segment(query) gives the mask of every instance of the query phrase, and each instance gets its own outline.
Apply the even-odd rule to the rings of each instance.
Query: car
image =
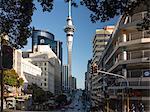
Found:
[[[62,108],[61,111],[65,111],[65,108]]]
[[[74,107],[70,106],[69,107],[70,109],[74,109]]]

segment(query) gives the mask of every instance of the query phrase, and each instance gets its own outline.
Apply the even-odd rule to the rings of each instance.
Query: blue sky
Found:
[[[74,38],[72,56],[72,67],[73,77],[74,75],[77,79],[77,87],[80,88],[84,88],[84,81],[85,73],[87,69],[87,64],[88,60],[92,58],[92,39],[95,33],[96,29],[101,28],[102,28],[107,25],[112,25],[116,24],[117,20],[117,18],[113,19],[110,21],[103,23],[99,22],[95,23],[92,23],[90,20],[90,12],[87,8],[83,6],[79,6],[78,8],[74,8],[72,9],[72,13],[73,23],[76,28],[76,30],[74,34]],[[55,36],[55,40],[59,40],[63,42],[63,63],[66,64],[67,62],[67,54],[66,39],[66,35],[63,29],[64,29],[65,25],[66,25],[66,21],[68,13],[67,8],[68,8],[67,4],[64,3],[64,0],[54,0],[54,7],[52,11],[53,12],[48,13],[50,12],[43,13],[40,5],[36,3],[37,10],[33,14],[31,26],[33,26],[37,29],[46,30],[54,34]],[[27,46],[25,46],[24,50],[28,50],[31,49],[31,39],[29,39]]]

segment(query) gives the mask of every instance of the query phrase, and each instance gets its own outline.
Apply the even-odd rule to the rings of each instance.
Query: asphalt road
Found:
[[[85,112],[87,111],[82,108],[84,107],[81,100],[82,92],[83,91],[77,91],[75,94],[71,104],[67,106],[60,110],[54,111],[41,111],[44,112]],[[16,112],[42,112],[40,111],[13,111]]]
[[[56,111],[59,112],[87,112],[83,109],[83,105],[81,100],[82,92],[81,91],[77,91],[77,93],[75,93],[75,95],[73,99],[71,104],[68,106],[67,106],[63,109],[60,110],[62,111]]]

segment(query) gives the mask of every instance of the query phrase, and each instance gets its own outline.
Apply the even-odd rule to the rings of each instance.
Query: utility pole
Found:
[[[2,54],[3,40],[3,35],[0,35],[0,63],[1,77],[1,112],[3,112],[3,101],[4,97],[3,90],[4,92],[3,88],[4,90],[3,86],[4,88],[3,81],[3,71],[2,58]]]
[[[9,69],[11,69],[13,64],[13,60],[12,55],[13,51],[11,47],[7,44],[9,44],[8,40],[9,42],[9,38],[7,34],[5,33],[4,33],[0,35],[0,63],[1,77],[1,112],[3,112],[3,105],[4,101],[3,103],[4,95],[4,76],[3,71]]]
[[[0,71],[1,76],[0,74],[1,84],[1,112],[3,112],[3,73],[2,60],[2,35],[0,35],[0,69],[1,73]],[[4,0],[0,0],[0,13],[2,9],[1,10],[2,6],[1,8],[3,1]]]

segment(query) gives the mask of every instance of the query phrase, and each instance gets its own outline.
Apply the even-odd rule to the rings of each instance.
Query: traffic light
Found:
[[[97,73],[98,67],[99,66],[95,65],[93,67],[93,73]]]
[[[90,73],[93,74],[93,65],[91,65]]]
[[[2,48],[2,67],[5,69],[11,69],[13,66],[13,48],[9,46],[5,45],[3,45]]]

